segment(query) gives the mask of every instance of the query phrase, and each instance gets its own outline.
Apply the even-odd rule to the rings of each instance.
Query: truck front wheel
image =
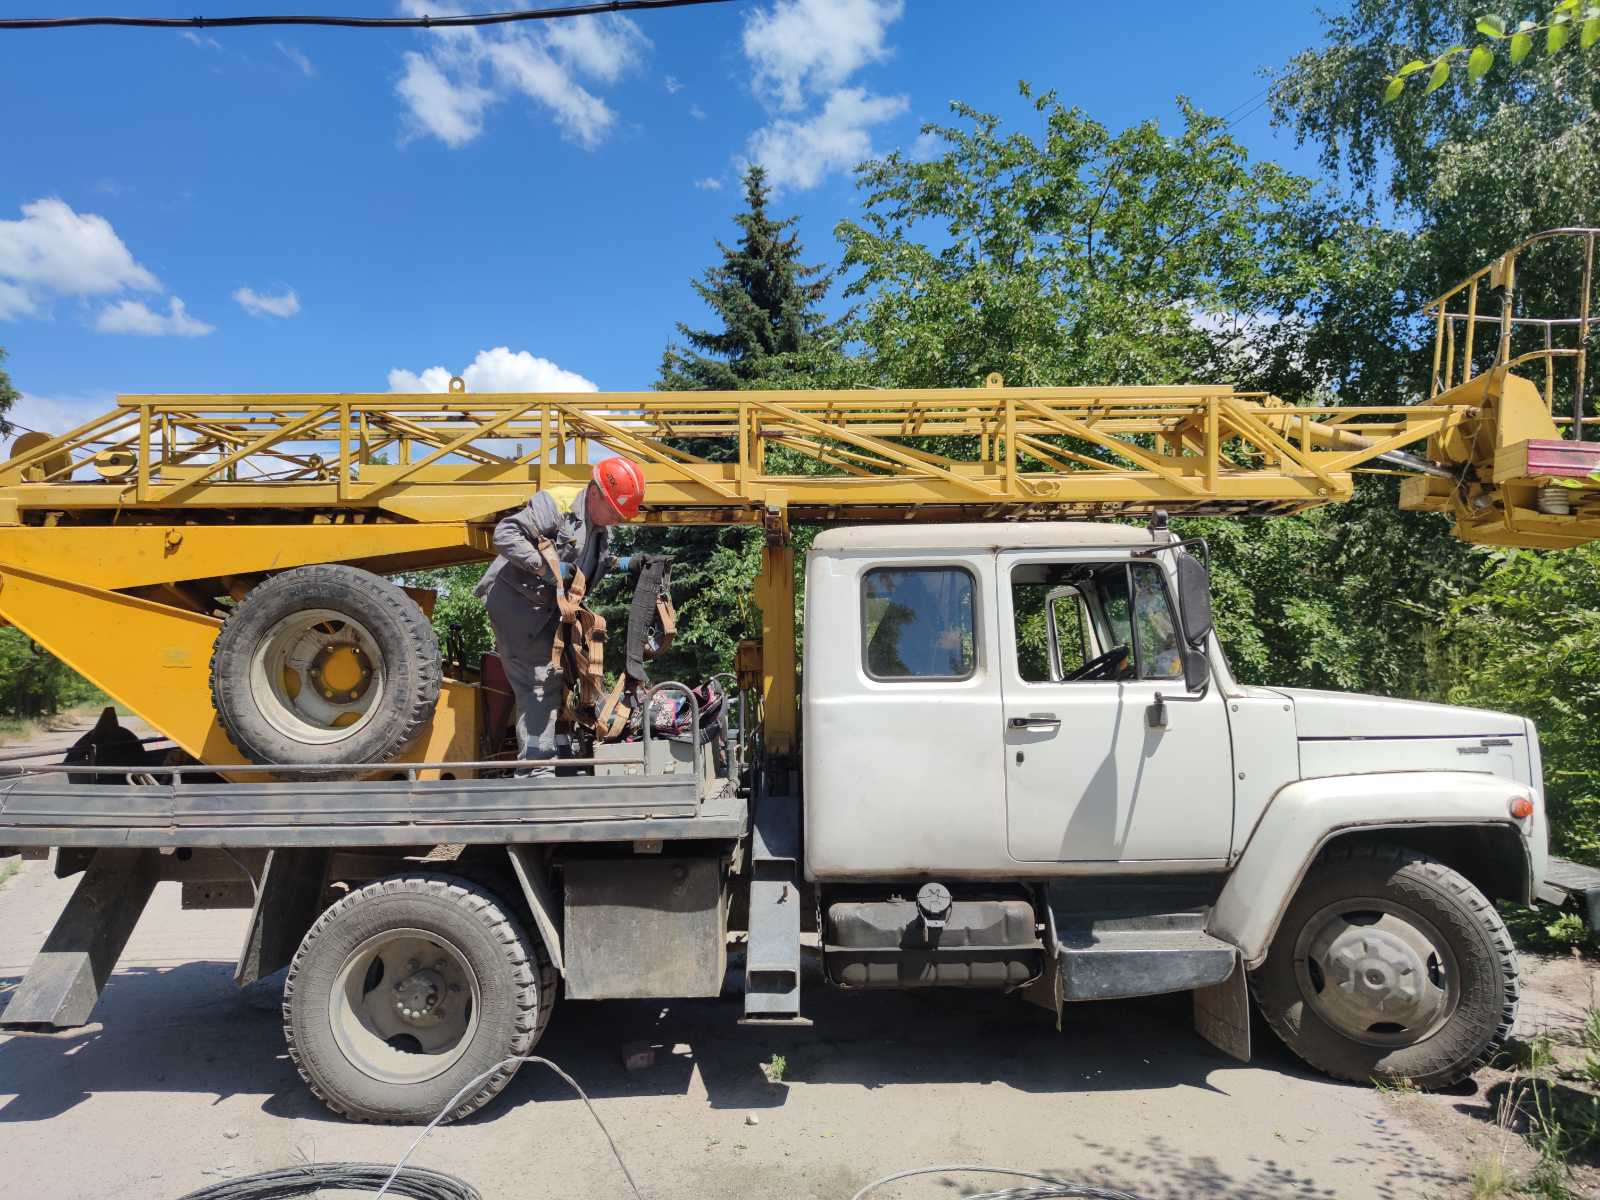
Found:
[[[1486,1063],[1505,1042],[1514,1021],[1519,989],[1515,953],[1508,934],[1491,902],[1463,876],[1435,859],[1396,845],[1357,843],[1330,848],[1319,857],[1287,910],[1264,964],[1250,978],[1259,1008],[1275,1032],[1304,1062],[1330,1075],[1359,1082],[1407,1080],[1422,1088],[1448,1087]]]
[[[447,1121],[461,1118],[485,1104],[507,1085],[519,1064],[500,1065],[507,1059],[529,1054],[547,1023],[555,996],[556,974],[542,945],[525,931],[499,899],[475,885],[449,876],[419,875],[384,879],[347,895],[327,909],[304,937],[287,975],[283,1007],[288,1050],[302,1077],[332,1110],[357,1120],[425,1124],[450,1105]]]

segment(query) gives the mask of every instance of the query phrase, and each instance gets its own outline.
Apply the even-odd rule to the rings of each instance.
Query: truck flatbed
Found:
[[[540,779],[397,780],[116,784],[72,783],[61,774],[35,774],[0,781],[0,845],[20,847],[139,848],[213,847],[274,849],[398,846],[434,843],[498,844],[738,838],[747,830],[747,804],[725,780],[702,796],[694,776],[577,776]]]

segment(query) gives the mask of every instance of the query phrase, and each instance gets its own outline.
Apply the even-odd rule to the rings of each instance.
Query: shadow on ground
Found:
[[[1226,1100],[1226,1074],[1216,1083],[1209,1076],[1231,1063],[1192,1032],[1187,995],[1074,1006],[1061,1033],[1050,1015],[1011,996],[953,991],[844,994],[810,975],[804,1005],[815,1026],[791,1030],[740,1027],[736,989],[715,1000],[664,1002],[562,1002],[539,1048],[599,1099],[685,1094],[697,1068],[713,1109],[756,1111],[784,1106],[790,1083],[769,1084],[759,1068],[776,1053],[786,1058],[786,1078],[798,1086],[844,1083],[882,1090],[927,1083],[997,1083],[1030,1095],[1193,1088]],[[0,1081],[15,1096],[0,1106],[0,1125],[45,1122],[101,1092],[260,1096],[262,1111],[275,1116],[334,1122],[299,1079],[287,1058],[273,988],[234,989],[230,963],[200,962],[164,970],[131,969],[113,976],[96,1014],[98,1025],[61,1035],[15,1037],[0,1046]],[[1045,1163],[1021,1165],[1158,1200],[1197,1196],[1252,1200],[1324,1200],[1341,1194],[1338,1187],[1295,1171],[1293,1147],[1268,1143],[1243,1172],[1181,1148],[1182,1136],[1121,1144],[1103,1126],[1053,1131],[1048,1140],[1075,1171]],[[704,1195],[845,1196],[866,1182],[848,1163],[803,1179],[774,1166],[707,1161]],[[1374,1160],[1409,1164],[1374,1189],[1378,1196],[1412,1196],[1456,1184],[1401,1132],[1378,1121],[1370,1138],[1348,1147],[1348,1171],[1361,1176]],[[570,1099],[566,1086],[547,1071],[530,1065],[490,1108],[466,1124],[522,1129],[517,1113],[536,1101]],[[916,1195],[953,1195],[1008,1184],[993,1177],[949,1176],[920,1181]],[[1256,1067],[1298,1075],[1306,1072],[1263,1032],[1258,1032]],[[632,1073],[622,1067],[619,1050],[634,1040],[656,1047],[656,1066]],[[1330,1104],[1344,1090],[1325,1082]]]
[[[560,1002],[538,1051],[561,1063],[594,1098],[684,1094],[697,1067],[713,1108],[757,1109],[782,1107],[788,1085],[767,1083],[760,1066],[774,1054],[785,1056],[788,1080],[888,1088],[909,1084],[992,1081],[1029,1093],[1191,1087],[1216,1092],[1207,1075],[1230,1062],[1193,1033],[1187,995],[1072,1006],[1059,1034],[1051,1015],[1011,995],[954,991],[840,993],[809,971],[804,1006],[814,1026],[794,1029],[739,1026],[740,1000],[732,987],[718,1000]],[[46,1120],[99,1091],[175,1091],[217,1095],[266,1094],[265,1110],[307,1118],[324,1114],[287,1060],[276,1001],[282,985],[235,990],[230,963],[196,962],[169,969],[120,970],[107,985],[91,1027],[45,1036],[23,1034],[0,1046],[0,1077],[17,1096],[0,1108],[0,1123]],[[493,1121],[520,1104],[571,1094],[550,1072],[530,1066],[479,1120]],[[622,1045],[645,1041],[656,1049],[656,1066],[631,1073],[621,1065]],[[1305,1073],[1275,1043],[1258,1039],[1257,1062],[1269,1069]],[[16,980],[0,979],[1,994]]]

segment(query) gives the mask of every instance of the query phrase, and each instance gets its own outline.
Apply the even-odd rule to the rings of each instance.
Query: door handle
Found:
[[[1009,719],[1008,724],[1010,728],[1018,730],[1045,728],[1055,729],[1061,725],[1061,719],[1050,713],[1038,713],[1020,717],[1013,717]]]

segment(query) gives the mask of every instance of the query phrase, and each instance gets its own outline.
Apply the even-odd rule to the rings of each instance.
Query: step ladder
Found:
[[[1234,947],[1204,932],[1205,914],[1200,911],[1152,914],[1053,912],[1063,1001],[1092,1001],[1199,989],[1222,983],[1234,973],[1238,955]]]
[[[800,842],[800,800],[784,771],[756,796],[752,848],[743,1024],[809,1026],[812,1022],[800,1015],[801,952],[800,937],[802,896],[798,877]]]

